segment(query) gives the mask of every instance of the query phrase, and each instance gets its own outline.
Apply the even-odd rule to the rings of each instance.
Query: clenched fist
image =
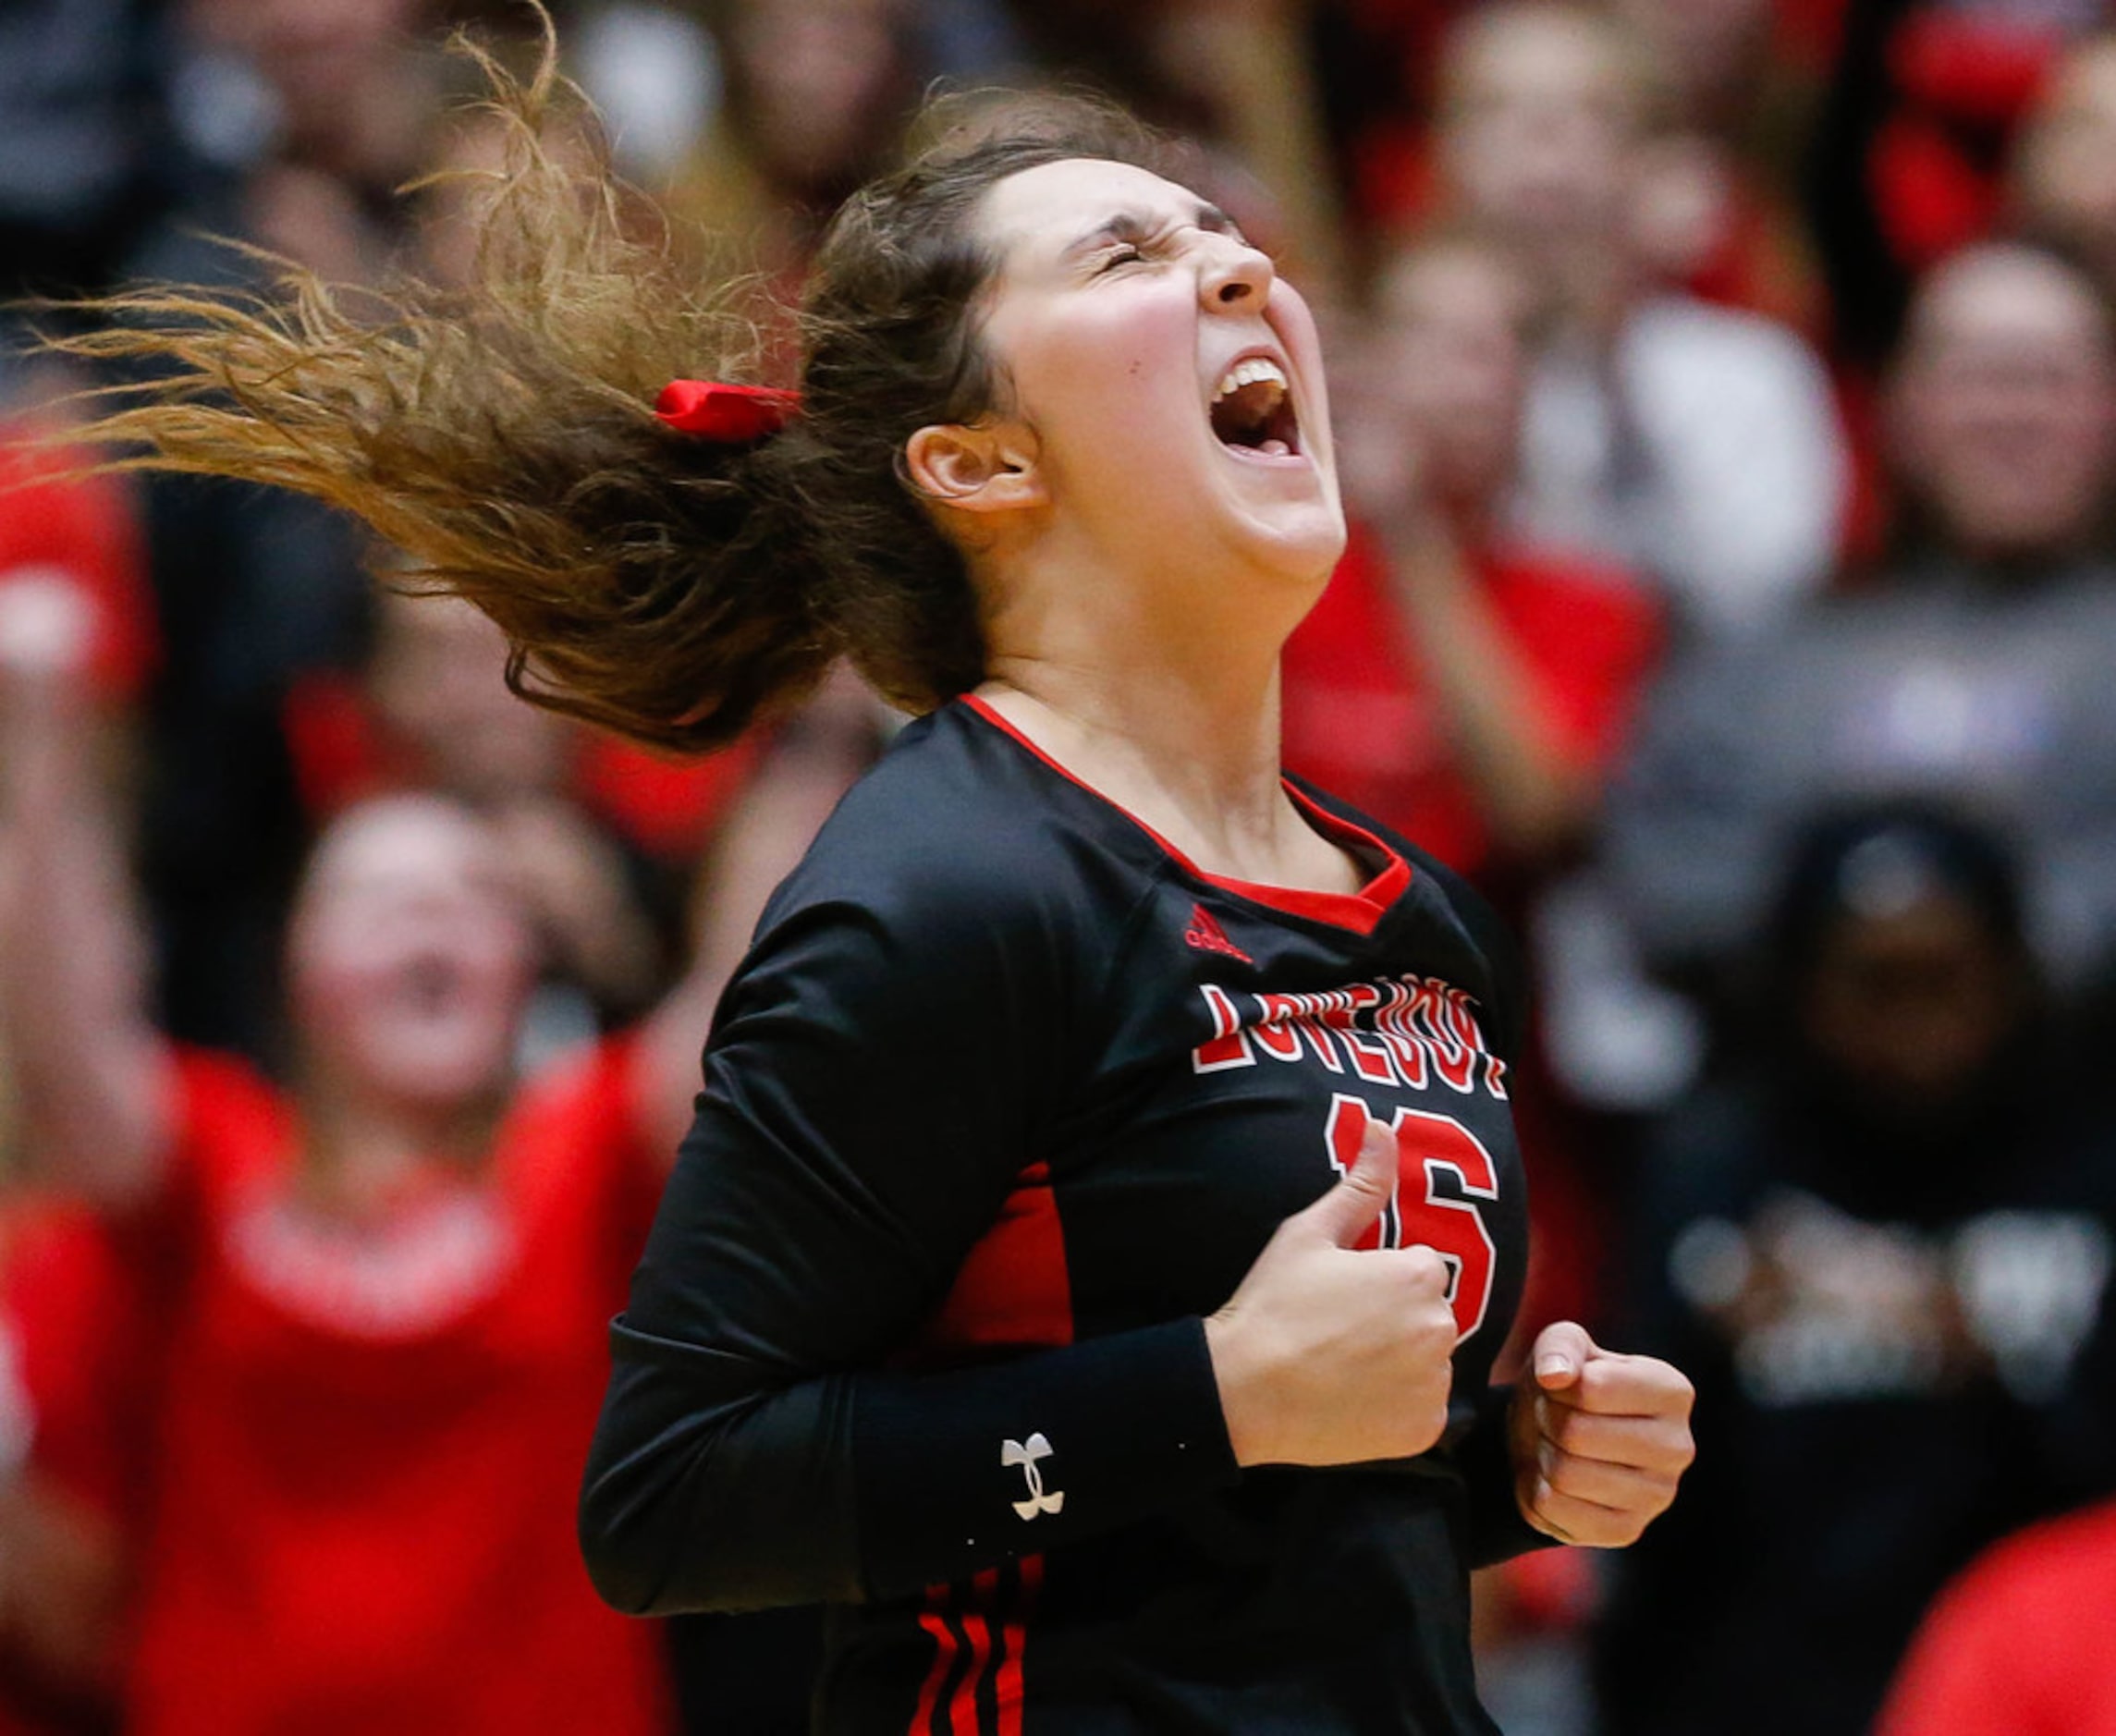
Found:
[[[1546,1327],[1535,1341],[1530,1375],[1516,1388],[1510,1417],[1510,1446],[1518,1505],[1532,1526],[1564,1543],[1600,1547],[1628,1547],[1671,1503],[1681,1476],[1695,1456],[1689,1424],[1694,1390],[1686,1377],[1664,1361],[1602,1351],[1580,1326],[1566,1321]]]

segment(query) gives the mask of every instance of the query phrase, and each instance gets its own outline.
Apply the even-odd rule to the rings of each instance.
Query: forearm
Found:
[[[1503,845],[1516,855],[1537,856],[1562,848],[1583,835],[1592,816],[1594,791],[1546,721],[1533,675],[1511,644],[1450,537],[1413,532],[1391,534],[1389,551],[1399,598],[1412,622],[1417,655],[1486,818]]]
[[[1163,1510],[1236,1478],[1201,1323],[1191,1319],[945,1374],[843,1374],[759,1390],[755,1369],[722,1353],[614,1328],[618,1367],[591,1459],[581,1510],[581,1541],[593,1578],[606,1599],[632,1614],[891,1597],[1108,1530]]]
[[[19,1087],[28,1152],[63,1181],[107,1202],[129,1200],[148,1182],[161,1135],[163,1045],[145,1016],[143,949],[121,847],[110,816],[92,719],[74,712],[75,702],[58,691],[14,690],[0,699],[6,714],[0,735],[0,806],[7,834],[7,881],[0,922],[0,1013]]]
[[[1239,160],[1252,165],[1278,199],[1303,285],[1320,293],[1343,285],[1347,276],[1340,220],[1321,106],[1307,52],[1305,6],[1278,3],[1229,6],[1222,0],[1190,6],[1182,40],[1194,62],[1205,69],[1205,90],[1222,108]]]

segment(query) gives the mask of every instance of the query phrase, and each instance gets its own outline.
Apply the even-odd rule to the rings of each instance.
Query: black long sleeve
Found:
[[[1195,1317],[939,1375],[879,1372],[938,1305],[956,1269],[1034,1155],[1038,1109],[1058,1087],[1051,1012],[1067,990],[1019,941],[1024,916],[986,874],[953,886],[941,874],[907,913],[833,901],[810,907],[768,933],[721,1010],[701,1102],[612,1344],[617,1368],[592,1457],[580,1518],[584,1553],[599,1590],[620,1609],[656,1613],[891,1595],[1131,1521],[1235,1476],[1201,1324]],[[1013,1510],[1027,1484],[1002,1450],[1040,1433],[1054,1448],[1046,1473],[1066,1500],[1030,1530]]]

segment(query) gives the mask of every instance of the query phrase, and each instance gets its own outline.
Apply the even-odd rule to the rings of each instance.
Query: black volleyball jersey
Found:
[[[642,1613],[821,1601],[834,1606],[816,1727],[829,1736],[1100,1736],[1105,1732],[1429,1733],[1491,1730],[1471,1680],[1467,1571],[1535,1542],[1514,1507],[1490,1364],[1519,1302],[1527,1221],[1506,1091],[1522,989],[1490,915],[1452,874],[1321,796],[1290,787],[1314,825],[1372,865],[1359,895],[1291,892],[1209,876],[970,699],[912,725],[842,804],[771,904],[716,1018],[697,1112],[613,1339],[616,1365],[582,1498],[582,1544],[605,1595]],[[1331,1186],[1374,1121],[1394,1129],[1402,1157],[1398,1195],[1370,1240],[1432,1245],[1454,1271],[1456,1420],[1442,1446],[1414,1461],[1327,1470],[1236,1467],[1202,1332],[1282,1220]]]

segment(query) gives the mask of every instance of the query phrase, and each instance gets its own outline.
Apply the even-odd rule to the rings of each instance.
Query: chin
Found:
[[[1283,574],[1287,579],[1319,586],[1327,581],[1344,552],[1348,536],[1345,518],[1334,499],[1296,515],[1277,518],[1273,523],[1250,526],[1249,543],[1256,564]]]
[[[372,1057],[366,1074],[369,1086],[379,1095],[425,1113],[447,1114],[472,1108],[507,1086],[510,1064],[509,1053],[481,1045],[472,1052]]]

